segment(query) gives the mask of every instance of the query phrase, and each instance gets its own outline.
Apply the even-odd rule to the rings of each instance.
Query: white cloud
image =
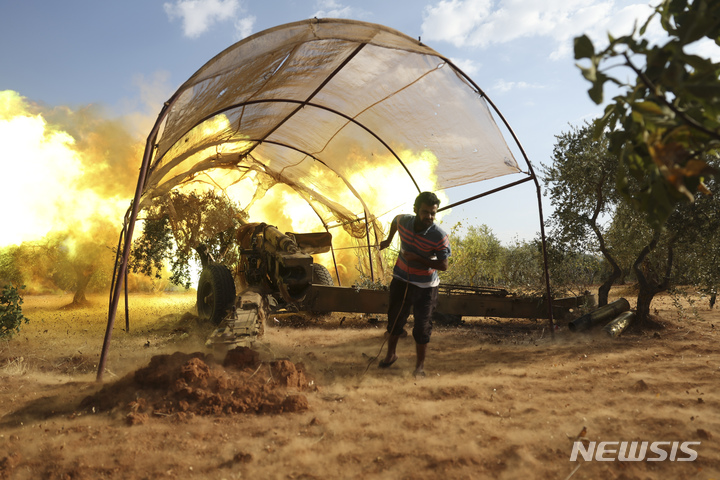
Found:
[[[703,38],[702,40],[697,41],[685,48],[685,53],[694,54],[704,58],[712,60],[714,62],[720,62],[720,47],[713,41],[707,38]]]
[[[217,22],[221,22],[235,18],[240,6],[239,0],[176,0],[175,3],[166,3],[163,5],[166,13],[171,21],[176,18],[181,18],[183,23],[183,28],[185,36],[192,38],[196,38],[202,34]]]
[[[491,14],[492,0],[442,0],[435,6],[427,6],[423,15],[424,19],[422,27],[422,37],[428,40],[436,40],[447,41],[458,47],[466,45],[473,30],[482,24],[484,18]]]
[[[318,9],[311,17],[320,18],[337,18],[360,19],[368,16],[367,12],[359,8],[344,5],[334,0],[318,0],[315,4]]]
[[[464,59],[450,58],[453,64],[457,66],[461,70],[468,76],[471,77],[479,71],[481,66],[479,63],[471,59]]]
[[[256,16],[251,15],[246,17],[239,19],[235,21],[236,36],[237,40],[245,38],[249,36],[253,33],[253,28],[256,21]]]
[[[531,84],[523,81],[519,82],[510,82],[500,79],[493,85],[492,90],[497,91],[501,93],[505,93],[512,90],[521,90],[536,89],[540,89],[545,88],[541,85],[535,84]]]
[[[585,33],[595,42],[607,44],[607,32],[611,31],[616,35],[629,34],[635,21],[644,22],[652,10],[647,4],[629,1],[599,0],[535,0],[531,2],[524,0],[502,0],[495,2],[488,0],[443,0],[425,8],[423,15],[422,36],[424,40],[446,41],[458,47],[486,47],[523,38],[543,37],[551,39],[555,46],[549,58],[555,59],[566,58],[572,54],[572,38]]]
[[[614,9],[606,15],[594,20],[592,18],[588,19],[588,25],[583,31],[575,32],[573,37],[583,33],[587,34],[593,41],[597,47],[603,48],[607,46],[608,42],[608,34],[617,37],[630,34],[634,28],[637,30],[642,26],[654,10],[647,4],[641,4],[635,3],[619,9]],[[651,43],[655,43],[661,39],[667,37],[667,33],[662,28],[656,18],[648,27],[644,35]]]

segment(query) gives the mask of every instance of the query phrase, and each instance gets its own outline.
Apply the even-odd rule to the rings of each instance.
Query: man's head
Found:
[[[432,192],[422,192],[416,197],[414,205],[414,211],[417,217],[416,220],[416,224],[425,228],[429,227],[433,224],[440,202],[439,198]]]
[[[416,198],[414,204],[414,210],[416,214],[422,204],[426,204],[426,205],[430,206],[434,205],[439,206],[440,202],[439,198],[432,192],[425,191],[419,194]]]

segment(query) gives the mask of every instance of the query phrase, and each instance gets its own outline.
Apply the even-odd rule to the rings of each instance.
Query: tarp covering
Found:
[[[340,225],[360,247],[364,236],[367,252],[357,257],[372,269],[375,255],[382,270],[382,259],[371,246],[383,236],[379,218],[412,201],[418,192],[443,190],[521,171],[494,120],[490,109],[499,114],[478,86],[447,59],[419,41],[384,26],[349,20],[313,19],[270,28],[234,44],[204,65],[167,101],[148,138],[134,201],[128,213],[118,250],[123,252],[114,274],[106,334],[98,369],[98,381],[102,378],[120,294],[121,279],[126,277],[131,241],[138,212],[176,187],[195,189],[198,181],[239,201],[246,213],[252,214],[252,205],[272,187],[284,184],[307,202],[326,231]],[[530,164],[523,153],[529,169],[524,180],[508,184],[504,188],[532,179],[540,190]],[[546,263],[549,312],[552,325],[552,311]],[[249,221],[267,221],[250,216]],[[543,239],[542,211],[539,203]]]
[[[310,204],[324,225],[342,224],[355,238],[366,234],[365,217],[372,225],[376,217],[397,206],[396,191],[409,192],[408,202],[420,191],[445,189],[521,171],[491,115],[482,92],[445,58],[419,41],[384,26],[349,20],[312,19],[271,28],[240,41],[213,58],[184,83],[166,106],[143,187],[140,208],[178,185],[200,181],[229,192],[247,185],[261,193],[278,182],[288,185]]]

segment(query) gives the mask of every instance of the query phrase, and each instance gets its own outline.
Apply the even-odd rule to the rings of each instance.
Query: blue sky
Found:
[[[609,29],[616,34],[628,33],[635,19],[644,19],[651,13],[647,2],[598,0],[397,0],[392,2],[373,0],[334,0],[312,1],[288,0],[164,0],[82,1],[0,0],[0,90],[14,90],[31,102],[52,108],[62,106],[74,110],[93,103],[109,117],[135,118],[135,134],[144,139],[161,106],[184,81],[211,58],[235,42],[251,34],[281,24],[313,17],[343,17],[387,25],[422,41],[458,64],[488,95],[511,125],[537,171],[550,160],[556,135],[599,114],[601,108],[590,102],[585,83],[572,57],[572,38],[584,32],[601,42]],[[528,183],[458,208],[443,220],[448,227],[460,220],[470,224],[487,224],[505,243],[516,237],[530,239],[539,229],[535,188]],[[498,182],[485,182],[447,192],[452,203],[495,186]],[[544,209],[547,218],[551,207],[546,203]]]

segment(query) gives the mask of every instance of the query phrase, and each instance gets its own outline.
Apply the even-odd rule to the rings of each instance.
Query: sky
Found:
[[[391,2],[375,0],[136,0],[94,1],[0,0],[0,91],[13,90],[30,103],[70,115],[89,108],[111,119],[122,119],[134,135],[145,140],[163,102],[200,67],[230,45],[250,35],[278,25],[309,18],[346,18],[382,24],[416,38],[450,59],[475,81],[502,113],[519,140],[537,174],[551,159],[555,136],[599,115],[603,108],[592,103],[587,93],[590,84],[583,79],[572,55],[573,37],[585,33],[602,45],[609,30],[616,35],[629,33],[634,23],[650,16],[649,3],[626,0],[396,0]],[[487,224],[504,243],[533,238],[539,230],[537,193],[532,181],[453,209],[442,221],[448,228],[459,221],[467,225]],[[446,191],[450,202],[456,202],[503,184],[502,178]],[[542,205],[546,219],[553,210],[545,198]],[[12,160],[6,156],[0,159],[4,166]],[[507,143],[514,143],[505,130]],[[513,146],[523,169],[523,161]]]

